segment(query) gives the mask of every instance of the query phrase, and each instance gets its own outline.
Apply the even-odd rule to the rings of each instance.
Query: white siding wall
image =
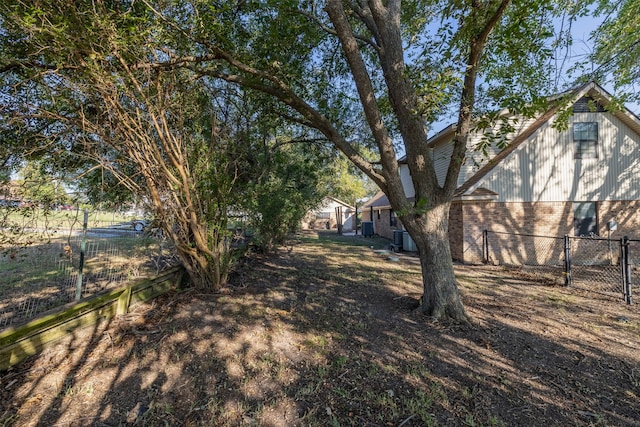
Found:
[[[458,180],[458,187],[470,178],[483,166],[492,158],[502,150],[499,144],[495,143],[488,147],[486,154],[478,149],[485,134],[477,133],[472,133],[466,146],[468,147],[465,163],[462,165]],[[515,132],[509,133],[502,138],[508,142],[535,122],[535,118],[527,119],[519,118],[517,122],[512,120],[512,124],[515,128]]]
[[[434,150],[434,164],[439,184],[443,185],[450,160],[453,147],[451,141],[437,146]],[[406,197],[410,198],[415,196],[415,190],[410,175],[408,166],[405,164],[400,164],[400,175]]]
[[[495,144],[487,148],[487,155],[477,150],[478,145],[482,140],[484,134],[472,133],[469,138],[467,145],[467,154],[465,162],[462,166],[458,179],[457,187],[461,185],[467,180],[502,149]],[[437,177],[440,185],[444,184],[453,149],[453,141],[447,141],[434,148],[434,164]],[[410,177],[407,165],[401,165],[401,177],[407,197],[413,197],[415,193]],[[509,140],[532,124],[535,119],[530,119],[524,120],[520,119],[514,126],[517,131],[506,135],[506,139]]]
[[[477,187],[485,187],[499,194],[499,201],[508,202],[571,201],[632,200],[640,198],[640,137],[631,130],[611,113],[577,113],[570,118],[569,129],[561,132],[551,126],[549,122],[544,125],[479,183]],[[599,122],[598,159],[575,159],[572,132],[572,123],[577,122]]]
[[[415,190],[411,178],[408,167],[405,163],[400,166],[400,177],[402,182],[406,197],[411,198],[415,196]]]
[[[439,184],[443,185],[445,180],[448,167],[450,162],[453,149],[453,140],[445,143],[441,144],[434,149],[434,163],[435,169]]]

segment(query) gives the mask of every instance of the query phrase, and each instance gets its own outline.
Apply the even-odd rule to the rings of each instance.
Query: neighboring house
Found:
[[[486,155],[474,149],[484,136],[497,134],[492,131],[472,134],[469,138],[467,156],[460,173],[450,213],[449,235],[453,259],[470,263],[482,262],[482,230],[545,236],[607,235],[608,224],[614,221],[617,225],[616,236],[640,237],[640,119],[625,108],[606,112],[605,108],[611,101],[610,95],[594,82],[572,91],[572,112],[564,129],[554,126],[559,110],[555,107],[531,119],[511,122],[514,128],[506,137],[501,150],[495,142],[489,146]],[[403,228],[390,209],[388,199],[381,192],[363,207],[364,220],[374,221],[374,233],[392,239],[394,229]],[[455,127],[450,126],[431,138],[428,143],[433,148],[436,171],[441,184],[444,179],[450,158]],[[550,254],[511,241],[509,250],[514,257],[541,262]],[[414,193],[407,165],[402,163],[400,170],[407,197],[412,200]]]
[[[381,190],[370,199],[361,207],[362,215],[362,221],[368,221],[373,222],[373,233],[386,238],[392,239],[394,230],[402,230],[403,226],[393,210],[391,209],[389,201],[386,195]],[[405,170],[407,165],[401,164],[401,171]],[[406,187],[405,185],[405,193],[407,193]],[[413,197],[410,198],[413,202]],[[413,188],[412,184],[411,189]]]
[[[317,208],[309,211],[302,221],[302,229],[337,229],[337,226],[340,222],[343,226],[343,230],[353,230],[354,224],[354,220],[355,208],[337,199],[330,197],[325,197],[322,202]]]

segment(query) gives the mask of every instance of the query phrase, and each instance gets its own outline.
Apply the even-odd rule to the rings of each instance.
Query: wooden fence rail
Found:
[[[154,298],[178,287],[185,271],[182,267],[175,267],[154,278],[145,280],[77,303],[70,304],[52,313],[46,314],[24,325],[8,329],[0,332],[0,371],[4,370],[21,362],[27,358],[38,353],[51,344],[64,337],[69,331],[87,326],[93,325],[99,321],[109,319],[116,315],[125,314],[134,306]]]

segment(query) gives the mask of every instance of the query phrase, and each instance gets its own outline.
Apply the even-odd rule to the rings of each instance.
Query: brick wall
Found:
[[[484,202],[455,203],[452,207],[449,227],[453,259],[469,263],[482,263],[482,233],[484,229],[499,233],[514,233],[548,237],[526,237],[520,238],[512,236],[493,234],[490,240],[491,250],[498,262],[518,264],[556,263],[562,256],[560,242],[549,237],[561,238],[565,235],[574,236],[573,202],[506,203]],[[618,225],[617,229],[610,236],[616,239],[626,235],[632,238],[640,238],[640,201],[597,201],[597,228],[599,237],[608,237],[607,222],[614,219]],[[463,237],[459,238],[461,228]]]
[[[397,230],[402,229],[402,224],[398,217],[396,219],[396,226],[392,227],[390,224],[390,209],[380,209],[380,217],[378,220],[378,209],[374,208],[373,213],[374,233],[382,237],[387,238],[391,240],[393,239],[393,230]],[[366,209],[363,213],[362,218],[363,221],[371,221],[371,213],[370,209]]]
[[[598,202],[597,206],[598,228],[598,234],[603,237],[608,237],[608,232],[607,223],[611,220],[615,220],[617,224],[617,230],[611,233],[611,238],[617,239],[627,235],[629,238],[640,239],[640,201],[608,201]]]
[[[464,254],[464,241],[463,204],[460,202],[455,202],[451,204],[449,216],[449,237],[451,254],[453,260],[463,261],[464,259],[463,252]]]
[[[460,250],[456,251],[457,259],[466,263],[482,263],[482,234],[484,229],[496,232],[526,234],[544,236],[560,236],[573,233],[573,220],[572,203],[560,202],[518,203],[474,202],[459,203],[463,220],[462,253],[460,257]],[[493,235],[491,250],[498,254],[499,259],[512,261],[516,263],[526,260],[530,262],[545,262],[546,257],[557,257],[557,248],[546,248],[548,239],[537,242],[545,247],[532,246],[530,238],[519,239],[513,236]]]
[[[482,262],[482,234],[485,229],[495,232],[524,234],[539,236],[560,237],[574,234],[573,215],[573,202],[503,203],[479,201],[477,202],[453,202],[450,210],[449,233],[452,259],[471,264]],[[523,262],[534,263],[556,262],[562,256],[561,247],[553,238],[519,238],[512,236],[493,234],[491,242],[491,251],[495,253],[496,262],[519,264]],[[618,228],[611,236],[616,239],[626,235],[632,238],[640,239],[640,201],[605,201],[597,203],[598,234],[603,237],[607,237],[607,222],[613,219],[617,222]],[[382,209],[379,220],[377,214],[378,210],[374,208],[372,220],[370,210],[363,211],[363,221],[374,221],[374,231],[377,235],[393,240],[393,230],[403,228],[398,218],[396,227],[389,226],[389,209]]]
[[[549,236],[561,236],[567,233],[571,234],[573,229],[572,203],[499,203],[484,201],[478,202],[456,202],[451,205],[449,221],[449,236],[452,259],[467,263],[482,263],[482,234],[485,229],[497,232],[528,234],[535,234]],[[393,239],[393,230],[402,229],[401,223],[398,219],[396,228],[389,225],[389,209],[382,209],[378,220],[377,209],[373,211],[374,232],[384,238]],[[514,246],[512,235],[503,239],[513,241],[509,245],[503,244],[505,252],[512,252],[516,250],[530,256],[526,241]],[[371,212],[367,210],[363,214],[363,221],[371,221]],[[522,259],[522,255],[517,258]]]

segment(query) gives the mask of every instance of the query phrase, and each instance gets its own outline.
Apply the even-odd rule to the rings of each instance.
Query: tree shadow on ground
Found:
[[[605,301],[591,301],[559,289],[505,276],[505,270],[457,266],[466,307],[474,322],[472,326],[433,321],[414,311],[421,292],[420,267],[406,258],[394,261],[366,246],[318,243],[310,240],[277,257],[254,257],[223,293],[212,295],[191,290],[161,298],[127,315],[70,337],[27,363],[1,375],[2,406],[0,420],[7,425],[103,425],[319,426],[334,425],[368,426],[483,425],[639,425],[640,363],[634,349],[639,345],[640,316],[626,307]]]

